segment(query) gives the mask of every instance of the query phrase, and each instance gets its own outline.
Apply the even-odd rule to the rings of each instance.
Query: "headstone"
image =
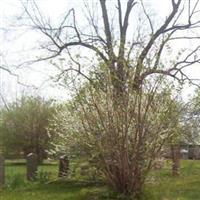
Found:
[[[0,155],[0,186],[4,184],[5,180],[5,164],[4,159],[2,155]]]
[[[27,178],[29,181],[33,181],[36,180],[37,173],[38,161],[37,163],[38,158],[37,160],[37,155],[33,153],[31,153],[27,155]]]
[[[59,160],[59,170],[58,177],[66,177],[68,173],[69,167],[69,160],[67,156],[65,155],[63,156],[61,156]]]

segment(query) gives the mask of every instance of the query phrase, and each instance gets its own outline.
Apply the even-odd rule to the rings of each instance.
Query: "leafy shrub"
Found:
[[[100,172],[97,169],[97,168],[93,166],[89,163],[88,162],[84,162],[80,164],[78,164],[80,165],[76,167],[73,171],[73,173],[76,179],[82,180],[85,179],[83,180],[97,181],[97,179],[102,176],[100,176]]]

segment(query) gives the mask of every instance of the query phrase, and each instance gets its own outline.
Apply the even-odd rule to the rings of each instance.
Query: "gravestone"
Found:
[[[37,160],[37,155],[34,153],[29,153],[27,156],[27,178],[29,181],[33,181],[36,180],[37,173],[38,161],[37,163],[38,158]]]
[[[58,177],[66,177],[68,173],[69,167],[69,160],[67,156],[65,155],[63,156],[61,156],[59,160],[59,168]]]
[[[5,180],[5,164],[4,159],[2,155],[0,155],[0,186],[4,184]]]

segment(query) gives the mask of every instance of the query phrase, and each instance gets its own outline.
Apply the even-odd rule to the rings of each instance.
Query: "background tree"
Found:
[[[185,128],[183,122],[182,123],[183,118],[183,114],[185,110],[186,106],[186,103],[184,103],[179,99],[174,99],[173,101],[173,105],[174,111],[173,109],[174,114],[170,115],[173,117],[174,125],[173,134],[172,136],[165,145],[164,152],[166,153],[167,151],[170,155],[171,160],[172,158],[172,175],[175,176],[179,176],[180,172],[180,168],[181,150],[181,145],[186,136],[186,134],[184,130]]]
[[[200,111],[200,92],[199,87],[195,92],[195,93],[188,101],[186,109],[185,109],[183,121],[184,121],[185,132],[187,132],[185,140],[186,141],[189,143],[194,144],[199,144],[200,140],[200,125],[199,127],[200,121]]]
[[[1,137],[3,145],[4,153],[8,156],[12,156],[12,154],[19,156],[22,152],[25,157],[28,153],[32,152],[36,153],[40,162],[45,158],[47,154],[46,151],[49,147],[50,139],[46,129],[49,123],[49,121],[53,114],[54,110],[53,101],[49,100],[47,101],[39,97],[22,97],[22,98],[17,100],[17,101],[10,104],[5,108],[1,110]]]
[[[171,144],[172,170],[172,174],[176,176],[179,175],[180,166],[181,150],[181,145],[193,145],[193,149],[195,147],[194,146],[199,144],[200,139],[199,134],[199,90],[198,88],[195,92],[194,96],[189,99],[185,103],[181,102],[176,102],[178,107],[180,111],[179,118],[177,125],[176,133],[172,139]]]

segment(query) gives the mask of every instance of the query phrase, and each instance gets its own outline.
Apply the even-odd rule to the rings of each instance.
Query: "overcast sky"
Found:
[[[23,15],[22,8],[20,0],[0,0],[0,38],[1,46],[0,53],[4,55],[4,60],[1,56],[1,63],[7,62],[9,66],[17,62],[22,61],[25,59],[29,59],[35,50],[32,49],[38,40],[41,36],[36,33],[23,28],[19,28],[16,19]],[[20,82],[30,86],[33,85],[40,89],[36,90],[30,88],[32,87],[27,88],[17,84],[17,78],[4,71],[0,70],[1,84],[1,93],[9,100],[14,99],[22,93],[22,91],[32,93],[38,93],[42,95],[63,100],[68,98],[68,93],[64,89],[56,87],[51,87],[52,83],[49,79],[49,75],[54,75],[55,71],[48,68],[48,64],[42,63],[38,63],[37,65],[30,67],[26,69],[19,70],[15,73],[19,74],[19,80]],[[46,17],[50,17],[50,20],[55,21],[61,18],[64,13],[72,7],[79,9],[78,16],[79,23],[84,16],[81,12],[82,10],[83,0],[36,0],[41,10],[45,15]],[[147,4],[152,11],[152,13],[156,15],[158,19],[164,19],[167,15],[171,9],[170,4],[171,0],[145,0],[146,6]],[[189,72],[190,76],[194,78],[200,78],[200,73],[199,66],[195,66]],[[194,89],[186,87],[184,97],[190,93]],[[114,0],[109,1],[112,3],[117,2]],[[95,1],[91,0],[90,2],[92,3]]]

